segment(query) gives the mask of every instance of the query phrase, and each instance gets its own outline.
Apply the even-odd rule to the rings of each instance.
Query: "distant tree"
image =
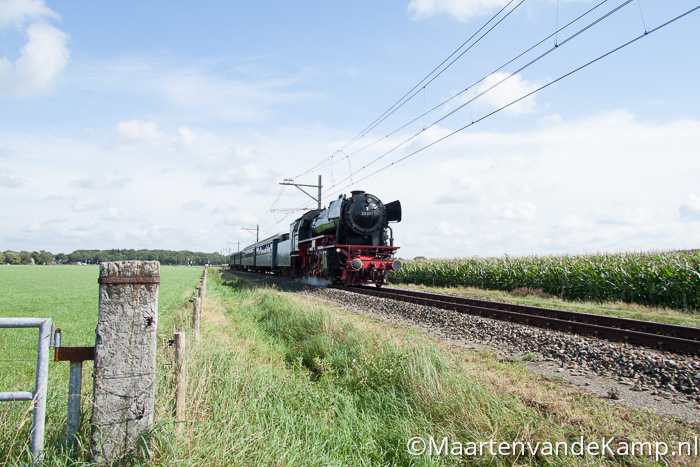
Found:
[[[164,265],[189,265],[222,264],[227,262],[227,258],[218,253],[195,252],[184,250],[180,251],[166,250],[152,250],[113,249],[109,250],[77,250],[67,255],[61,253],[55,256],[55,261],[59,263],[83,263],[98,264],[99,262],[110,261],[144,260],[157,261]],[[35,261],[40,262],[40,253],[34,253]]]
[[[54,262],[53,254],[44,250],[39,251],[41,252],[33,252],[32,257],[34,260],[35,264],[50,264]]]
[[[31,253],[30,253],[26,251],[22,251],[19,253],[20,259],[20,264],[26,265],[27,264],[32,264],[32,260],[33,260]]]
[[[4,252],[5,260],[6,262],[12,265],[16,265],[21,263],[21,258],[19,254],[15,252],[10,251],[6,251]]]
[[[68,260],[70,263],[74,263],[81,262],[83,258],[82,254],[77,250],[68,255]]]
[[[1,251],[0,254],[0,264],[3,264],[5,260],[5,257],[3,253]]]
[[[68,255],[69,261],[72,263],[86,263],[95,264],[95,257],[99,252],[101,250],[76,250]]]
[[[93,262],[94,264],[98,264],[102,262],[114,261],[114,255],[110,255],[109,253],[104,251],[101,251],[94,254],[93,258]]]

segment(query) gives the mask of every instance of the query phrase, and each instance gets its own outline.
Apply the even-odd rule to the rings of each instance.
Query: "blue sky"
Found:
[[[401,199],[405,217],[393,229],[402,257],[487,256],[697,248],[700,237],[700,93],[696,92],[699,73],[700,11],[695,12],[519,102],[481,120],[494,111],[698,5],[697,1],[610,0],[606,2],[552,0],[453,0],[257,2],[63,2],[32,0],[0,0],[0,250],[49,250],[55,253],[84,248],[159,248],[227,252],[254,239],[243,227],[260,225],[264,236],[280,232],[298,215],[289,210],[314,204],[302,192],[278,183],[293,176],[298,183],[313,184],[322,174],[325,201],[356,188],[367,190],[386,202]],[[382,123],[364,135],[362,131],[416,85],[484,25],[505,6],[503,21],[452,64]],[[568,37],[620,6],[619,10],[567,42]],[[542,44],[508,66],[499,67],[542,40]],[[555,31],[592,8],[591,12],[565,30]],[[549,50],[546,56],[521,70],[522,66]],[[430,145],[476,120],[474,125]]]

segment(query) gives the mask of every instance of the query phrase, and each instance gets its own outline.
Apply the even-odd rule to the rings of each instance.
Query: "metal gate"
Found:
[[[39,328],[36,380],[34,391],[8,392],[0,392],[0,401],[33,401],[33,420],[31,434],[31,448],[33,464],[41,464],[45,429],[46,402],[48,375],[49,351],[51,340],[52,323],[51,318],[0,318],[0,328]]]

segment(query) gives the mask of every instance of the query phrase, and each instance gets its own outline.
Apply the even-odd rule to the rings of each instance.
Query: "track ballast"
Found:
[[[567,332],[588,335],[615,341],[648,347],[661,350],[693,355],[700,355],[700,329],[696,328],[593,314],[543,308],[415,291],[392,288],[330,286],[337,289],[455,311],[463,313]]]

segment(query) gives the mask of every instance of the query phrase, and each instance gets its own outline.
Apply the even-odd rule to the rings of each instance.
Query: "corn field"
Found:
[[[390,279],[393,283],[408,283],[439,286],[462,286],[509,291],[523,287],[538,289],[567,300],[615,301],[690,310],[700,310],[700,250],[671,252],[602,254],[579,256],[568,256],[480,258],[476,257],[471,258],[424,260],[417,259],[404,262],[403,268]]]

